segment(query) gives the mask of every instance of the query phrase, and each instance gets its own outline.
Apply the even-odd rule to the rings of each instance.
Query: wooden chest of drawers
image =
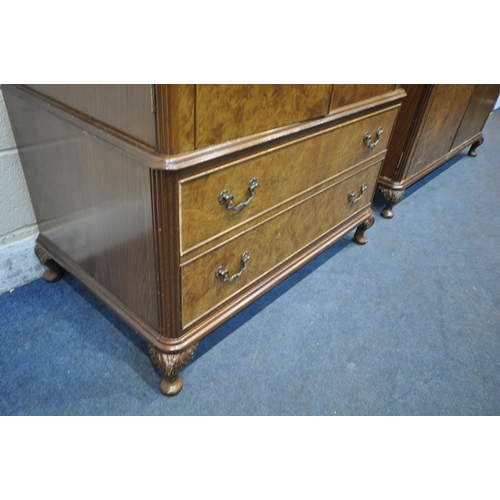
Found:
[[[402,105],[395,131],[379,181],[380,188],[387,202],[382,214],[386,218],[393,218],[393,206],[403,198],[406,188],[456,155],[464,149],[472,145],[468,155],[476,157],[476,149],[483,141],[482,129],[500,92],[500,85],[495,84],[485,85],[433,85],[414,84],[402,86],[408,94]]]
[[[76,276],[149,343],[152,360],[165,371],[160,389],[167,395],[177,394],[183,386],[178,372],[192,359],[196,346],[204,336],[356,227],[355,242],[366,243],[364,232],[374,223],[370,206],[393,127],[405,92],[395,85],[10,85],[2,87],[40,229],[36,253],[48,268],[46,280],[59,280],[63,267]]]

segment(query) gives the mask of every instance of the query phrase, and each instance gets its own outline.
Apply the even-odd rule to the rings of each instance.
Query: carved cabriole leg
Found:
[[[476,141],[472,144],[470,149],[468,153],[468,155],[472,157],[476,157],[477,155],[476,149],[484,142],[484,138],[482,137]]]
[[[368,239],[364,236],[364,232],[373,226],[375,220],[373,216],[370,217],[370,218],[365,221],[359,226],[358,227],[353,238],[355,242],[361,245],[363,245],[367,243]]]
[[[192,359],[197,348],[198,344],[194,344],[184,351],[180,353],[172,354],[167,354],[157,351],[153,346],[149,345],[148,347],[151,358],[154,364],[165,374],[160,383],[160,388],[163,394],[169,396],[173,396],[177,394],[182,390],[183,384],[181,377],[179,375],[180,371],[186,367]]]
[[[42,277],[46,282],[53,283],[59,281],[62,277],[64,273],[64,269],[58,264],[48,255],[44,251],[39,245],[35,245],[35,254],[38,259],[42,264],[48,268],[43,274]]]
[[[405,189],[392,189],[385,187],[379,186],[379,188],[384,197],[386,201],[386,206],[381,213],[382,217],[389,219],[393,218],[394,214],[392,210],[393,206],[401,201],[405,193]]]

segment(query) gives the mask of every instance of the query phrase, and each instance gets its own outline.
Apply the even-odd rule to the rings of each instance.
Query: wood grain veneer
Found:
[[[474,91],[469,100],[466,112],[465,112],[452,145],[452,148],[455,148],[466,142],[472,137],[482,132],[483,128],[495,102],[500,92],[500,85],[495,84],[474,85]]]
[[[41,235],[70,259],[95,281],[100,284],[153,328],[158,328],[155,256],[151,210],[150,173],[139,162],[103,141],[94,138],[77,127],[69,125],[40,107],[33,106],[2,87],[23,168]]]
[[[196,147],[201,148],[289,124],[327,115],[332,85],[282,85],[278,84],[254,85],[231,85],[196,85]]]
[[[368,85],[342,89],[350,98],[333,111],[332,94],[335,85],[184,85],[156,84],[152,86],[92,87],[3,85],[2,89],[40,228],[37,255],[53,268],[52,277],[59,277],[58,264],[72,273],[147,341],[153,361],[166,373],[160,388],[167,395],[177,394],[183,385],[178,372],[191,360],[200,339],[356,227],[355,242],[366,243],[364,233],[374,222],[369,204],[404,92],[396,86]],[[259,176],[258,195],[236,218],[217,199],[222,189],[233,189],[236,198],[244,198],[249,176]],[[242,252],[251,251],[251,262],[239,280],[228,285],[214,276],[218,265],[237,270]],[[376,147],[372,149],[362,140],[368,131],[373,136],[380,125],[385,129]],[[364,182],[368,186],[357,204],[347,198],[350,191],[356,199]]]
[[[36,91],[86,115],[88,118],[109,126],[151,147],[155,147],[156,143],[155,132],[155,120],[152,112],[151,93],[151,85],[136,85],[70,84],[59,85],[37,84],[31,84],[27,86]]]
[[[275,216],[242,232],[238,237],[230,240],[221,246],[184,264],[182,268],[182,320],[185,327],[216,306],[274,268],[357,212],[367,207],[371,202],[381,164],[381,162],[368,166],[325,188],[320,192],[284,210]],[[225,283],[215,277],[216,270],[221,265],[228,268],[232,275],[239,270],[242,255],[247,251],[251,254],[247,269],[238,280],[232,283]],[[353,190],[357,197],[364,182],[369,186],[362,201],[354,204],[348,200],[348,194]]]
[[[500,91],[500,85],[495,84],[483,85],[475,84],[455,85],[451,84],[419,85],[402,84],[407,93],[408,97],[403,103],[395,130],[379,180],[379,185],[387,204],[381,215],[390,219],[394,214],[391,208],[403,198],[406,188],[453,157],[465,148],[472,145],[469,155],[475,156],[475,150],[483,141],[482,129]]]
[[[181,253],[189,252],[189,249],[281,203],[285,203],[293,197],[336,175],[343,170],[368,159],[386,149],[398,110],[397,106],[386,110],[380,111],[314,134],[310,134],[295,141],[290,141],[275,148],[270,148],[250,158],[232,163],[226,163],[220,168],[215,167],[194,177],[183,179],[180,185],[181,225]],[[217,201],[222,190],[227,189],[233,194],[237,203],[249,198],[248,185],[251,178],[256,178],[259,184],[255,191],[255,197],[248,206],[240,212],[229,210]],[[385,131],[376,147],[368,149],[362,140],[366,132],[374,134],[379,127],[383,127]],[[307,176],[303,175],[305,163],[309,165]]]
[[[419,137],[418,143],[407,171],[407,176],[410,176],[432,162],[446,154],[450,150],[468,104],[474,90],[474,85],[439,85],[434,87],[424,125]]]
[[[387,93],[394,91],[397,86],[390,84],[369,85],[363,84],[334,84],[330,105],[330,110],[335,110],[336,108],[355,103]]]

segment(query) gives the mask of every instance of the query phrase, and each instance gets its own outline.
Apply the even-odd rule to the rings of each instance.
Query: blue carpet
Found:
[[[485,126],[485,141],[473,159],[464,152],[410,188],[390,221],[379,216],[384,202],[378,194],[374,200],[375,224],[367,233],[369,244],[359,247],[348,236],[203,340],[193,362],[183,371],[184,389],[177,397],[165,398],[159,391],[159,376],[150,362],[145,343],[70,275],[52,286],[40,280],[0,296],[1,333],[0,368],[1,379],[0,415],[500,415],[500,238],[500,112],[494,112]]]

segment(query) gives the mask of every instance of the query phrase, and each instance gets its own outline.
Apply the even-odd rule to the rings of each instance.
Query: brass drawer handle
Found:
[[[366,145],[369,149],[372,149],[379,143],[381,134],[383,133],[383,128],[379,127],[376,133],[376,138],[375,142],[371,143],[369,142],[373,139],[371,135],[368,131],[365,135],[363,140]]]
[[[356,195],[354,191],[350,191],[348,195],[348,200],[353,204],[355,204],[363,197],[364,193],[368,188],[367,184],[363,183],[360,190],[360,194],[356,199]]]
[[[218,279],[223,279],[224,282],[233,282],[240,277],[247,267],[247,263],[250,259],[250,255],[247,250],[242,256],[241,261],[241,267],[238,273],[229,278],[229,271],[222,266],[221,265],[217,270],[214,276]]]
[[[234,197],[229,191],[225,190],[222,191],[219,196],[219,204],[224,205],[228,200],[229,202],[227,209],[230,210],[240,211],[248,205],[255,196],[254,191],[258,186],[258,182],[256,178],[254,178],[249,182],[248,189],[250,197],[246,201],[241,203],[236,206],[233,206]]]

